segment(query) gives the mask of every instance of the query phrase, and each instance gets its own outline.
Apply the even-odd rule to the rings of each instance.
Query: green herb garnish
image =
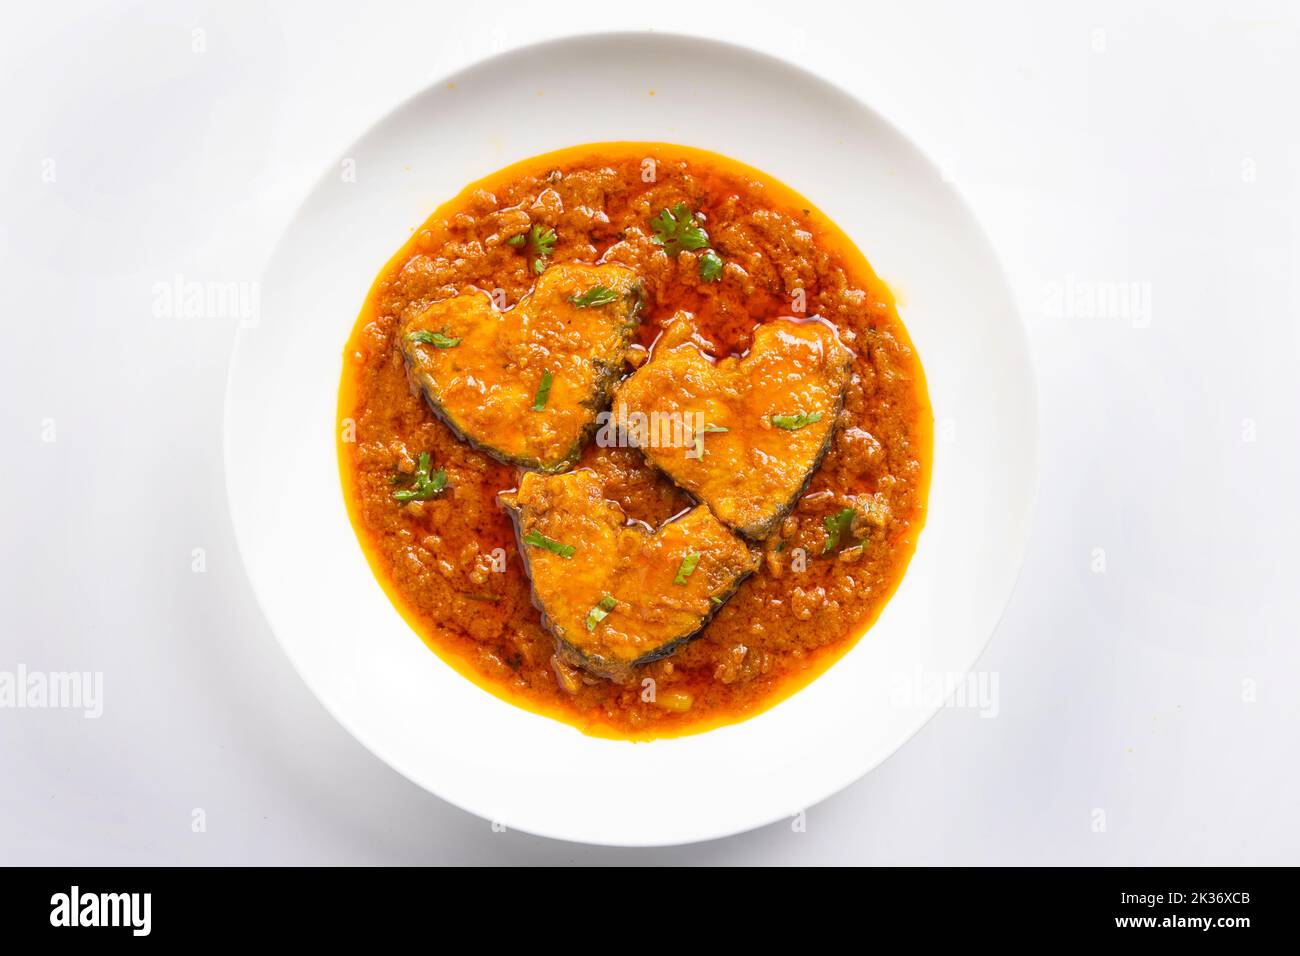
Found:
[[[554,230],[550,228],[543,229],[536,224],[531,227],[529,238],[532,244],[532,251],[538,255],[545,257],[551,254],[557,241],[557,236]]]
[[[588,631],[594,630],[597,625],[606,618],[611,611],[616,607],[617,603],[616,599],[606,594],[589,612],[584,623]]]
[[[505,243],[513,247],[519,247],[524,245],[527,240],[527,235],[522,233],[507,239]]]
[[[709,249],[702,254],[699,261],[699,267],[701,279],[706,282],[714,282],[720,279],[724,263],[721,257],[714,250]]]
[[[686,585],[687,579],[694,571],[700,559],[701,555],[695,552],[688,552],[683,558],[673,582],[674,585]]]
[[[695,250],[706,247],[709,242],[707,232],[696,222],[695,215],[680,201],[671,210],[663,209],[659,215],[650,222],[655,234],[653,241],[663,246],[669,255],[673,256],[684,249]]]
[[[824,526],[828,535],[821,553],[825,555],[835,550],[838,546],[842,535],[849,534],[856,511],[852,508],[845,508],[834,515],[826,516],[824,520]]]
[[[823,416],[821,412],[814,412],[810,413],[800,412],[796,414],[780,415],[774,415],[771,420],[774,426],[788,430],[796,430],[817,422],[821,420]]]
[[[615,302],[618,297],[616,292],[602,285],[595,285],[580,295],[571,297],[570,301],[578,308],[600,307]]]
[[[418,458],[417,467],[410,486],[393,492],[393,498],[401,503],[428,500],[443,490],[448,483],[445,468],[430,474],[430,455],[422,452]]]
[[[462,337],[453,337],[447,334],[445,327],[442,331],[418,330],[409,334],[408,339],[414,343],[432,345],[440,349],[454,348],[462,342]]]
[[[534,224],[529,231],[526,241],[517,245],[526,245],[528,253],[534,257],[531,265],[532,271],[536,274],[540,274],[546,269],[546,261],[553,251],[557,240],[557,235],[553,229]]]
[[[536,393],[534,402],[531,409],[536,412],[543,411],[546,406],[550,393],[553,380],[553,374],[548,370],[544,370]]]
[[[694,450],[696,458],[702,458],[704,454],[704,434],[711,433],[724,433],[729,431],[728,428],[709,424],[705,424],[702,428],[696,431],[694,435]]]
[[[576,550],[574,546],[561,543],[542,534],[533,528],[523,536],[524,543],[550,551],[565,559],[571,559]]]

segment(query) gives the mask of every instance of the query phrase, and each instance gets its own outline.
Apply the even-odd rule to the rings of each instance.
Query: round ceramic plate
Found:
[[[372,752],[427,790],[489,820],[539,835],[602,844],[655,845],[719,838],[800,812],[859,778],[895,751],[936,712],[935,681],[968,672],[983,649],[1014,587],[1029,528],[1035,473],[1036,402],[1024,334],[992,248],[966,207],[929,161],[891,125],[853,97],[797,67],[755,52],[711,41],[658,34],[615,34],[555,40],[485,61],[426,89],[378,122],[332,164],[287,229],[264,275],[259,321],[240,331],[229,380],[226,413],[226,477],[239,547],[264,612],[291,661],[331,713]],[[748,721],[688,737],[639,744],[585,736],[568,725],[515,708],[467,681],[431,652],[393,608],[367,565],[345,513],[335,450],[336,404],[344,344],[374,275],[417,225],[466,184],[517,160],[573,144],[619,140],[670,142],[718,151],[764,171],[805,195],[844,230],[899,295],[900,310],[926,371],[937,421],[929,520],[902,584],[873,629],[831,669],[788,700]]]

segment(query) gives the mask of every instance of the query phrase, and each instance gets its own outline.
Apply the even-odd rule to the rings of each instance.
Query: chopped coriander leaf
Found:
[[[695,216],[684,203],[678,202],[671,211],[664,208],[659,215],[651,221],[651,226],[656,235],[653,240],[664,247],[666,252],[672,257],[684,249],[695,250],[707,247],[709,240],[707,233],[696,221]]]
[[[411,342],[419,344],[432,345],[440,349],[453,348],[460,344],[463,338],[449,336],[445,327],[442,331],[420,330],[411,333],[408,337]]]
[[[422,452],[418,459],[416,471],[412,477],[410,486],[393,492],[393,498],[400,503],[428,500],[443,490],[447,484],[446,470],[440,468],[437,472],[430,474],[430,455]]]
[[[543,229],[541,226],[534,224],[531,229],[529,235],[530,250],[540,257],[547,257],[552,253],[557,240],[557,236],[554,230],[550,228]]]
[[[565,559],[571,558],[577,549],[573,546],[561,543],[542,534],[534,529],[523,536],[524,543],[550,551]]]
[[[710,596],[710,600],[717,606],[722,606],[724,602],[722,599],[714,595],[715,596]]]
[[[702,254],[699,261],[700,275],[702,280],[706,282],[714,282],[720,279],[724,263],[721,257],[710,248]]]
[[[704,442],[704,435],[711,433],[725,433],[730,430],[726,427],[709,424],[705,424],[702,428],[695,431],[693,449],[695,458],[701,458],[705,455]]]
[[[687,579],[694,571],[700,559],[701,555],[695,552],[688,552],[683,558],[673,582],[676,585],[687,585]]]
[[[578,308],[600,307],[615,302],[618,297],[615,291],[599,284],[592,287],[582,294],[571,297],[570,301]]]
[[[824,518],[824,526],[828,535],[821,553],[825,555],[833,551],[838,547],[841,537],[850,532],[855,513],[854,508],[846,508],[835,514]]]
[[[606,618],[611,611],[615,609],[617,602],[612,596],[605,595],[589,612],[584,623],[588,631],[594,630],[597,625]]]
[[[558,237],[552,228],[544,228],[538,224],[533,224],[526,236],[520,235],[507,240],[508,244],[517,247],[525,247],[528,254],[532,256],[531,269],[535,274],[541,274],[546,268],[546,261],[553,251]]]
[[[823,416],[821,412],[814,412],[810,413],[800,412],[796,414],[775,415],[771,418],[773,425],[788,430],[796,430],[817,422],[821,420]]]
[[[539,412],[544,410],[548,401],[553,379],[552,373],[548,370],[544,370],[536,393],[534,402],[532,406],[533,411]]]

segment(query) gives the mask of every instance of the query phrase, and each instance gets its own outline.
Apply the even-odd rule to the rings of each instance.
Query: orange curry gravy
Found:
[[[851,648],[880,612],[902,578],[924,521],[932,441],[932,417],[921,367],[887,288],[848,239],[802,197],[754,169],[705,151],[658,143],[611,143],[570,148],[516,164],[472,185],[433,214],[386,265],[371,290],[345,349],[339,408],[343,491],[354,527],[375,574],[404,617],[438,655],[484,689],[510,702],[601,736],[640,739],[692,733],[753,716],[805,685]],[[638,347],[651,350],[663,325],[678,309],[693,312],[713,355],[744,354],[756,324],[780,316],[819,316],[832,323],[854,356],[852,375],[830,450],[793,511],[762,546],[763,564],[693,641],[665,660],[643,666],[634,683],[617,684],[556,665],[553,642],[534,607],[511,520],[498,504],[498,493],[518,486],[519,472],[458,441],[413,391],[393,336],[397,323],[468,287],[502,291],[504,307],[519,302],[535,281],[534,254],[503,239],[535,224],[555,230],[556,242],[545,263],[614,261],[636,270],[646,287]],[[594,469],[629,517],[658,525],[693,503],[635,449],[599,447],[591,441],[578,466]],[[654,240],[651,219],[680,202],[696,212],[725,263],[720,281],[705,282],[695,251],[669,256]],[[447,489],[433,499],[402,504],[393,499],[393,475],[411,474],[422,451],[447,472]],[[823,554],[827,518],[855,505],[869,531],[865,547]],[[642,689],[645,676],[654,679],[653,701]],[[493,553],[505,556],[504,571],[494,570]]]

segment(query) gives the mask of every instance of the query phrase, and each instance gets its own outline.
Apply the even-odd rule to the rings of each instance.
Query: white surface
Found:
[[[227,398],[226,473],[237,540],[260,605],[294,666],[332,714],[383,761],[439,796],[511,829],[587,843],[646,846],[695,842],[753,829],[820,801],[879,764],[920,728],[943,703],[897,694],[921,675],[962,675],[976,661],[1007,603],[1023,558],[1034,494],[1037,409],[1024,331],[989,242],[935,166],[862,104],[799,69],[741,48],[692,38],[624,32],[537,44],[438,81],[343,150],[358,172],[353,182],[329,171],[294,216],[263,277],[260,320],[239,331]],[[935,460],[926,527],[904,581],[870,634],[812,686],[754,719],[705,734],[641,744],[597,739],[499,701],[468,682],[419,642],[369,572],[343,507],[336,473],[337,387],[342,349],[375,270],[438,203],[500,165],[601,138],[625,141],[679,141],[745,160],[799,191],[874,256],[880,275],[911,292],[903,317],[923,359],[936,420],[953,421],[979,441],[940,441]],[[514,72],[525,76],[549,101],[585,103],[586,109],[521,113],[504,132],[495,121],[519,99]],[[731,123],[720,127],[707,93],[726,88]],[[781,138],[769,135],[772,116],[783,116]]]
[[[1284,5],[1100,7],[1071,14],[1010,7],[856,5],[850,23],[829,7],[745,4],[741,17],[720,2],[606,12],[576,3],[544,19],[502,4],[483,22],[464,7],[413,6],[396,25],[369,5],[229,8],[218,4],[92,7],[11,11],[0,44],[6,150],[0,158],[0,264],[9,301],[9,340],[0,355],[5,443],[1,668],[103,671],[104,715],[95,721],[65,710],[0,711],[0,861],[11,862],[1300,862],[1297,683],[1300,383],[1299,321],[1300,120],[1290,102],[1300,79],[1300,24]],[[254,282],[273,240],[323,167],[377,115],[432,79],[495,50],[566,31],[646,26],[729,37],[805,62],[870,102],[943,163],[996,243],[1030,328],[1044,422],[1041,496],[1026,568],[1007,614],[978,668],[999,675],[999,715],[948,709],[868,778],[807,812],[803,830],[784,824],[702,846],[650,851],[594,849],[503,832],[428,795],[378,763],[321,709],[280,652],[254,604],[234,548],[221,482],[220,417],[233,319],[155,317],[156,282]],[[1150,322],[1057,309],[1054,291],[1120,281],[1150,290]],[[192,549],[206,549],[207,573],[191,572]],[[192,809],[205,810],[207,832],[192,832]],[[206,53],[192,52],[194,28],[205,30]]]

